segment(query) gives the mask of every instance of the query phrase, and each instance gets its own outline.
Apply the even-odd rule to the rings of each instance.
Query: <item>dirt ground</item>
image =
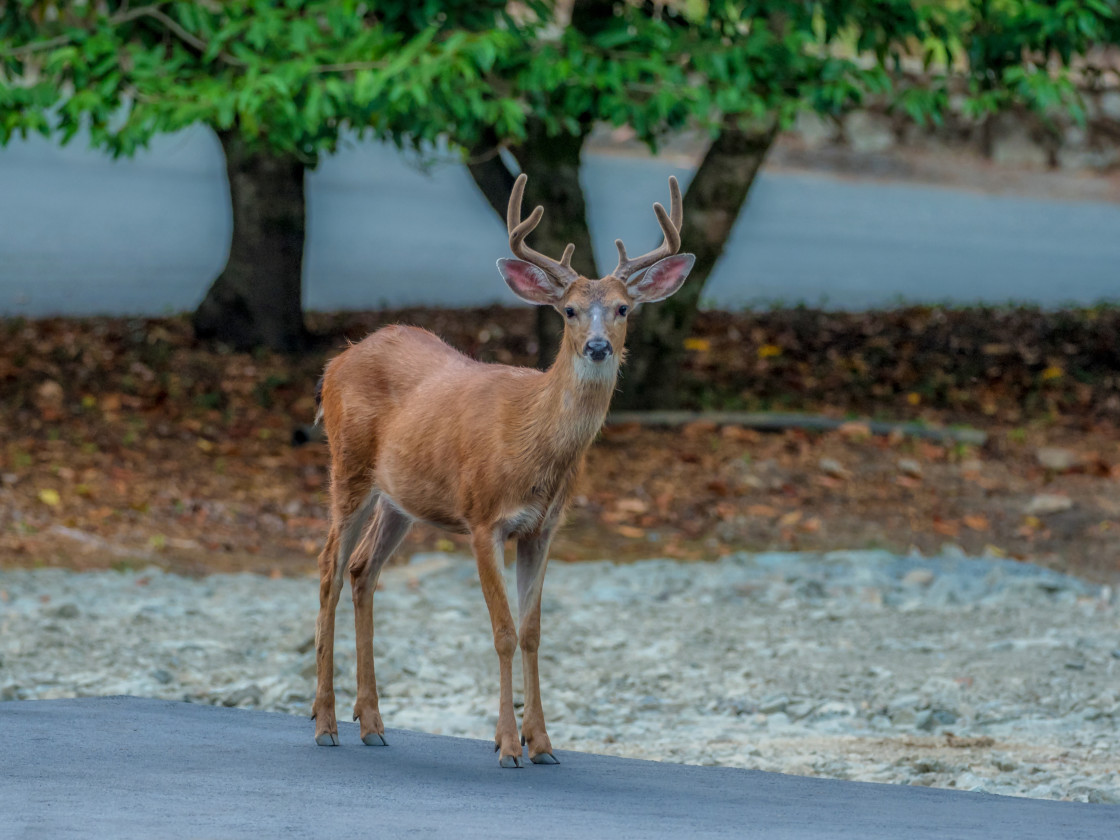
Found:
[[[737,550],[869,548],[936,553],[944,548],[1028,559],[1107,581],[1120,579],[1120,362],[1120,313],[911,309],[849,316],[800,310],[702,316],[688,345],[685,404],[694,407],[797,410],[851,420],[837,431],[769,433],[700,421],[678,429],[609,424],[591,451],[567,523],[553,547],[557,559],[709,558]],[[292,431],[312,420],[314,385],[326,357],[380,323],[398,320],[428,326],[468,353],[489,361],[529,363],[534,352],[532,311],[498,308],[466,312],[424,310],[317,317],[311,325],[324,335],[324,349],[294,357],[240,354],[196,346],[185,319],[10,320],[0,324],[0,420],[6,430],[0,449],[0,564],[97,568],[151,564],[188,573],[243,570],[285,575],[311,574],[326,527],[327,452],[322,442],[293,447]],[[970,445],[868,433],[861,417],[945,425],[966,423],[987,433],[985,445]],[[467,550],[462,539],[418,525],[400,552]]]

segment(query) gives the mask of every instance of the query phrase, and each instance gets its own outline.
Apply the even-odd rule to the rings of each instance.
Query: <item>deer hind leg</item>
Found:
[[[312,716],[316,721],[315,740],[321,746],[338,746],[338,736],[333,683],[334,671],[334,656],[335,614],[343,582],[343,576],[348,568],[350,556],[369,517],[376,495],[369,481],[364,489],[351,485],[342,493],[337,478],[332,485],[333,506],[331,526],[325,546],[319,558],[320,588],[320,606],[316,626],[316,647],[317,687]]]
[[[488,527],[472,530],[472,547],[476,559],[481,586],[491,619],[494,643],[499,661],[500,687],[499,712],[495,737],[495,750],[500,753],[499,764],[505,768],[521,767],[522,750],[518,735],[513,703],[512,682],[512,658],[517,645],[517,634],[506,595],[502,569],[503,546],[500,534]]]
[[[546,728],[540,693],[538,667],[538,651],[540,638],[541,599],[551,533],[518,539],[516,568],[519,605],[519,634],[524,680],[524,703],[522,727],[522,743],[527,745],[530,760],[536,764],[557,764]]]
[[[411,527],[412,520],[381,497],[378,501],[370,524],[350,566],[350,576],[354,604],[357,656],[357,696],[354,708],[354,720],[360,720],[361,740],[369,746],[385,746],[384,727],[379,711],[373,653],[373,597],[381,568],[398,546]]]

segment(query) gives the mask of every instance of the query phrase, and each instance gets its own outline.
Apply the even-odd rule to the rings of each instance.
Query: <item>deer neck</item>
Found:
[[[525,430],[538,453],[557,461],[579,459],[598,433],[604,422],[617,381],[618,357],[614,356],[603,363],[595,364],[563,346],[555,362],[540,378],[539,385],[525,414],[527,422]]]

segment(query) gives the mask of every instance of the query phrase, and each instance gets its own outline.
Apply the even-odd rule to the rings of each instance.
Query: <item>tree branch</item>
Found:
[[[162,11],[160,7],[166,4],[167,0],[161,2],[123,11],[106,19],[107,25],[114,26],[142,18],[150,18],[156,21],[182,41],[201,53],[205,52],[209,46],[206,42],[183,27],[172,18]],[[67,34],[4,51],[0,55],[5,58],[25,56],[71,43],[73,38]],[[232,66],[245,67],[246,63],[223,51],[216,56]]]

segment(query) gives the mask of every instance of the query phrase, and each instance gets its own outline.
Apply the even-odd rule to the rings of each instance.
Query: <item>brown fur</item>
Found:
[[[537,657],[540,635],[540,601],[549,544],[571,494],[585,452],[603,424],[616,383],[620,351],[599,362],[589,361],[584,348],[593,333],[621,351],[627,330],[624,310],[643,300],[641,294],[613,276],[597,280],[577,277],[558,289],[555,306],[561,312],[571,308],[557,360],[547,372],[478,362],[461,354],[425,330],[404,326],[387,326],[350,347],[328,364],[321,385],[321,410],[331,454],[331,527],[320,560],[320,607],[316,636],[318,683],[314,707],[317,742],[338,744],[333,679],[334,616],[345,572],[349,572],[353,591],[358,653],[358,693],[354,710],[365,743],[383,743],[372,651],[372,597],[380,569],[416,519],[470,536],[500,664],[500,699],[495,741],[503,766],[520,766],[521,755],[512,697],[512,655],[520,643],[524,665],[525,703],[521,735],[533,762],[554,763],[539,694]],[[514,624],[502,576],[503,542],[516,537],[519,627]]]

